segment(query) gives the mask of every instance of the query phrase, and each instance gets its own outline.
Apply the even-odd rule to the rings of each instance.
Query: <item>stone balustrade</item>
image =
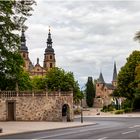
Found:
[[[25,97],[29,96],[27,97],[40,96],[68,96],[72,95],[72,91],[66,91],[68,92],[62,91],[54,91],[50,92],[46,91],[18,91],[20,92],[12,91],[0,91],[0,98],[5,97],[5,98],[8,97]]]

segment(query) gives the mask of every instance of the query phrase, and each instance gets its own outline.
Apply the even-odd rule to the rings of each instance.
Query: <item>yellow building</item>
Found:
[[[52,42],[53,44],[51,36],[50,29],[49,30],[47,41],[46,44],[47,42],[47,49],[46,47],[44,55],[43,68],[39,63],[39,58],[37,58],[37,62],[34,66],[29,57],[28,47],[26,45],[26,39],[25,34],[23,29],[22,28],[21,40],[20,53],[24,60],[24,66],[23,66],[26,71],[29,72],[30,75],[33,76],[44,76],[49,69],[55,67],[55,62],[56,64],[54,49],[52,47]]]

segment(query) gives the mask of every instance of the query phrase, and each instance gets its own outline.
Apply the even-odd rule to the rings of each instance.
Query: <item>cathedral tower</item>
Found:
[[[117,73],[116,62],[114,62],[114,66],[113,75],[112,84],[115,88],[117,85]]]
[[[101,94],[105,84],[105,82],[101,71],[100,74],[96,84],[96,96],[102,96],[102,94]]]
[[[52,47],[52,42],[53,44],[51,37],[50,28],[49,31],[47,41],[47,48],[45,49],[44,60],[44,64],[43,65],[44,69],[49,70],[51,68],[55,67],[55,61],[56,63],[55,59],[55,55],[54,50]]]
[[[28,49],[26,45],[26,40],[24,32],[24,29],[22,28],[21,40],[20,53],[23,58],[24,62],[24,68],[27,72],[29,69],[30,61],[28,55]]]

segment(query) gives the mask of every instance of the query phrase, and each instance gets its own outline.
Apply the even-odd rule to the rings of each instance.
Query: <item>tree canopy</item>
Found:
[[[33,10],[32,5],[36,2],[33,0],[22,0],[18,1],[14,0],[10,0],[8,1],[0,1],[0,12],[1,10],[0,17],[0,89],[3,90],[9,89],[10,87],[13,89],[14,86],[15,89],[16,84],[19,80],[19,74],[21,77],[21,73],[23,70],[22,66],[24,62],[18,51],[19,51],[20,43],[20,37],[18,33],[21,29],[21,27],[25,26],[24,22],[28,19],[26,18],[32,14],[30,12]],[[12,80],[13,86],[12,86],[11,86],[9,84]]]
[[[76,81],[72,72],[67,72],[60,68],[54,67],[56,68],[53,68],[47,72],[45,79],[45,83],[46,85],[49,90],[57,90],[66,91],[73,90],[74,101],[78,102],[82,97],[83,99],[83,95],[80,90],[78,82]]]
[[[129,99],[130,99],[134,98],[134,94],[136,87],[137,89],[138,83],[138,79],[136,82],[136,69],[137,67],[140,63],[140,51],[133,51],[131,55],[127,58],[127,62],[126,63],[121,69],[118,75],[118,84],[117,88],[119,91],[120,95]]]
[[[95,95],[95,87],[93,83],[92,77],[88,77],[88,80],[86,84],[86,91],[85,89],[86,97],[86,102],[89,107],[92,107],[93,105],[93,103]]]

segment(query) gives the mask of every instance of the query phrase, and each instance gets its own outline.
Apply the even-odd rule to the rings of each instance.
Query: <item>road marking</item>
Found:
[[[77,132],[65,132],[67,133],[53,135],[41,137],[40,137],[36,139],[45,139],[53,137],[62,136],[63,136],[71,134],[77,134]],[[87,130],[82,130],[78,131],[80,132],[78,135],[82,132],[87,132],[85,131],[94,130],[92,129],[85,129]]]
[[[133,128],[140,127],[140,125],[135,125],[128,128]]]
[[[124,132],[121,134],[126,134],[134,132],[136,132],[136,130],[131,131]]]
[[[105,137],[101,138],[96,140],[103,140],[107,138],[108,137]]]

